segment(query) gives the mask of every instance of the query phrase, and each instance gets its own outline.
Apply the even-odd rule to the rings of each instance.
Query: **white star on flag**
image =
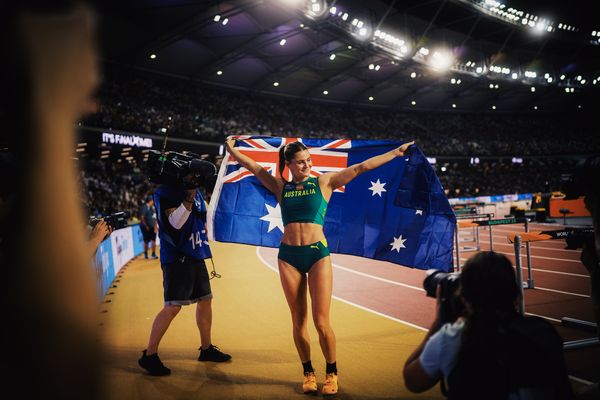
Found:
[[[373,191],[372,196],[378,195],[382,198],[382,192],[386,192],[387,191],[384,187],[386,183],[382,183],[378,178],[376,183],[371,181],[372,186],[368,189],[372,191]]]
[[[406,245],[405,247],[404,242],[408,239],[404,239],[403,240],[402,235],[400,235],[399,238],[394,237],[394,241],[393,242],[389,244],[390,246],[391,244],[392,248],[390,251],[396,250],[399,254],[401,248],[406,248]]]
[[[272,231],[273,229],[277,228],[283,233],[284,228],[283,223],[281,216],[281,210],[279,204],[276,205],[276,207],[272,207],[266,203],[265,205],[267,209],[267,214],[260,218],[260,220],[267,221],[269,222],[268,233]]]
[[[423,215],[423,210],[416,210],[415,213],[415,215]]]

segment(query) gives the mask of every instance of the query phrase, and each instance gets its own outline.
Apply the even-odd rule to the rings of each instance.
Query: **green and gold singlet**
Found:
[[[292,222],[308,222],[323,225],[327,206],[327,204],[320,190],[318,179],[310,176],[306,181],[297,184],[291,182],[284,184],[281,201],[281,213],[284,226]]]

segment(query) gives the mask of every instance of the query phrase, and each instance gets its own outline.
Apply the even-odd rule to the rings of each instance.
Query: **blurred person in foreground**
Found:
[[[586,237],[582,244],[581,260],[584,265],[590,274],[591,288],[591,296],[592,304],[596,326],[596,334],[600,340],[600,182],[597,180],[600,175],[600,156],[591,156],[580,162],[575,168],[574,181],[576,186],[574,189],[575,195],[583,194],[585,206],[591,214],[594,231],[594,235]],[[600,383],[596,382],[587,387],[580,393],[577,398],[583,400],[600,399]]]
[[[573,398],[566,369],[561,338],[551,324],[540,317],[523,317],[516,310],[518,291],[515,272],[510,261],[506,256],[493,252],[481,252],[467,260],[460,274],[459,300],[465,305],[465,315],[452,322],[440,326],[440,285],[437,289],[438,308],[435,321],[422,342],[408,358],[405,364],[403,373],[406,386],[411,392],[422,392],[431,388],[441,381],[443,393],[450,399],[480,399],[505,400],[520,399],[543,400],[567,400]]]
[[[1,174],[9,174],[10,202],[3,203],[0,257],[3,268],[3,303],[7,306],[3,318],[3,331],[10,332],[0,365],[4,391],[17,393],[20,398],[69,399],[90,399],[103,398],[101,376],[103,346],[98,333],[96,284],[89,263],[88,240],[77,187],[76,168],[72,158],[76,134],[75,123],[89,111],[90,97],[97,83],[97,70],[92,11],[88,7],[71,2],[25,2],[4,3],[0,18],[1,40],[8,41],[3,47],[10,56],[1,63],[2,95],[5,101],[1,109],[2,125],[6,133],[2,138],[2,145],[14,156],[15,168]]]

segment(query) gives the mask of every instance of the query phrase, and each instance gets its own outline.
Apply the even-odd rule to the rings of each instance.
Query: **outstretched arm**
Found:
[[[358,164],[353,165],[338,172],[326,174],[319,178],[326,181],[323,183],[328,183],[329,187],[334,190],[349,183],[360,174],[374,169],[392,160],[397,157],[404,155],[409,147],[414,144],[414,140],[410,142],[405,143],[399,147],[386,153],[370,158]]]
[[[277,196],[281,192],[282,188],[280,182],[275,177],[270,174],[260,165],[251,158],[245,155],[235,148],[234,149],[235,139],[230,138],[225,141],[225,146],[227,150],[235,159],[240,164],[254,174],[261,183],[270,191]]]

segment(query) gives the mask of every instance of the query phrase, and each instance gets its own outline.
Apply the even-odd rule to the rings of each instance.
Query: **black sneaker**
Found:
[[[218,347],[211,344],[206,350],[200,349],[200,353],[198,361],[203,361],[224,362],[231,360],[231,355],[221,352]]]
[[[171,372],[171,370],[163,365],[157,353],[150,355],[151,356],[146,355],[146,349],[141,352],[143,353],[142,357],[138,360],[138,364],[148,372],[148,374],[155,376],[160,376],[169,375]]]

